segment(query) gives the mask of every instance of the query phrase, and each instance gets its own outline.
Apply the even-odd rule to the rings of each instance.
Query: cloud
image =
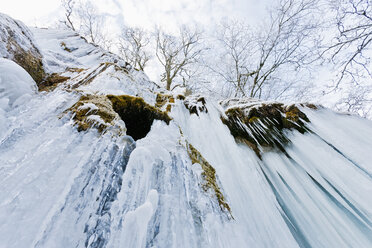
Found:
[[[173,31],[180,25],[194,23],[201,24],[206,26],[213,25],[223,18],[230,17],[235,18],[244,19],[252,23],[260,19],[260,15],[264,12],[265,6],[268,0],[263,1],[245,0],[180,0],[176,1],[172,0],[127,0],[122,2],[121,6],[123,11],[123,15],[126,23],[132,26],[139,26],[147,28],[151,28],[156,25],[162,26],[169,30]],[[116,2],[119,0],[112,0]]]
[[[264,11],[265,3],[269,3],[269,0],[260,1],[252,0],[156,0],[92,0],[93,3],[97,5],[101,12],[113,19],[110,24],[114,22],[116,26],[120,27],[126,24],[132,26],[140,26],[150,29],[156,25],[160,25],[165,27],[170,30],[176,30],[179,25],[194,23],[201,24],[207,27],[219,22],[219,20],[225,17],[229,17],[245,19],[251,22],[259,21],[261,15]],[[35,0],[31,1],[27,0],[4,1],[1,11],[23,21],[29,25],[34,25],[38,19],[42,18],[45,27],[46,16],[51,18],[55,15],[49,15],[53,12],[61,11],[60,4],[60,0]]]
[[[130,25],[149,27],[160,25],[168,29],[173,30],[180,25],[192,23],[194,22],[206,25],[210,24],[215,18],[216,10],[219,6],[222,10],[221,1],[227,3],[227,0],[219,0],[215,1],[205,0],[181,0],[177,1],[167,0],[142,0],[138,1],[132,0],[128,0],[123,3],[123,9],[126,22]]]
[[[1,12],[5,14],[9,15],[13,18],[19,19],[24,22],[28,25],[34,25],[40,17],[44,18],[52,13],[56,12],[60,4],[60,0],[47,0],[49,1],[41,0],[34,0],[30,1],[26,0],[15,0],[5,1],[5,0],[1,2]]]

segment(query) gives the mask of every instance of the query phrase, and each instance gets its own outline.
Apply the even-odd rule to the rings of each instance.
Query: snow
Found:
[[[6,131],[7,123],[7,112],[11,109],[24,104],[29,101],[32,96],[36,93],[37,89],[36,84],[29,74],[21,67],[12,61],[4,58],[0,58],[0,135]]]
[[[88,109],[89,111],[98,110],[98,108],[95,104],[91,103],[85,103],[77,109],[82,110]]]
[[[36,40],[36,44],[43,55],[43,61],[46,71],[50,73],[55,72],[61,73],[61,75],[71,77],[71,80],[67,81],[67,86],[75,88],[87,94],[105,94],[141,96],[150,104],[155,104],[155,97],[152,92],[158,88],[156,84],[150,81],[148,77],[142,72],[126,67],[125,61],[116,55],[104,50],[101,48],[87,42],[76,33],[69,30],[45,29],[31,28]],[[69,69],[79,69],[83,71],[77,74],[69,72]],[[80,83],[90,81],[89,84]]]
[[[114,62],[125,66],[125,61],[113,54],[99,47],[89,43],[75,32],[69,30],[49,29],[30,28],[36,40],[36,44],[43,55],[43,60],[47,72],[62,72],[69,68],[91,68],[96,66],[103,62]]]
[[[11,107],[15,107],[25,102],[31,95],[36,93],[37,89],[36,84],[29,74],[21,67],[11,60],[0,58],[0,91],[1,93],[0,98],[2,102],[2,109],[6,110]]]
[[[33,43],[34,42],[33,35],[27,27],[21,22],[15,20],[8,16],[4,14],[0,13],[0,56],[2,57],[9,58],[13,57],[7,47],[8,41],[9,38],[13,39],[20,47],[26,51],[32,50],[34,46]]]
[[[139,96],[145,99],[146,102],[153,105],[155,104],[155,97],[153,92],[156,88],[155,84],[149,81],[148,77],[143,77],[143,72],[132,71],[129,73],[125,71],[110,64],[106,68],[105,64],[101,64],[92,70],[88,70],[82,75],[69,82],[73,85],[83,79],[88,75],[92,77],[96,75],[91,83],[87,84],[83,84],[77,88],[77,89],[89,94],[103,94],[124,95]]]

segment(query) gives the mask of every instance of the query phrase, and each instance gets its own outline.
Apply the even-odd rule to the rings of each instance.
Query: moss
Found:
[[[59,84],[66,81],[67,80],[71,78],[69,77],[59,75],[61,74],[55,73],[51,73],[53,74],[49,74],[39,85],[39,91],[50,91],[56,88],[58,85]]]
[[[87,69],[79,68],[68,68],[65,70],[73,73],[76,73],[74,72],[80,73],[86,70]]]
[[[72,107],[64,112],[72,112],[74,121],[77,126],[78,131],[85,131],[93,127],[98,129],[98,131],[102,133],[108,127],[114,125],[114,120],[119,118],[117,114],[113,109],[111,103],[106,96],[98,95],[90,95],[86,96],[82,96],[77,103],[75,103]],[[97,115],[101,118],[102,122],[97,122],[88,117],[93,115]],[[96,109],[92,109],[84,106],[86,104],[94,104],[96,107]]]
[[[315,105],[310,103],[307,103],[305,106],[311,109],[316,110],[318,109],[318,106]]]
[[[133,137],[134,141],[145,137],[150,130],[152,124],[155,119],[165,121],[168,125],[171,119],[167,114],[152,106],[146,103],[142,98],[124,95],[120,96],[108,95],[108,99],[112,102],[113,110],[118,113],[121,118],[125,123],[127,130],[127,134]]]
[[[195,114],[199,116],[199,113],[202,112],[208,113],[208,110],[206,106],[206,102],[204,97],[191,97],[184,101],[184,106],[189,110],[190,114]]]
[[[185,100],[185,96],[180,94],[181,95],[177,95],[177,99],[180,100]]]
[[[110,66],[113,66],[115,70],[115,71],[119,71],[123,72],[127,74],[129,73],[128,69],[125,67],[118,66],[117,63],[111,62],[104,62],[100,64],[106,66],[106,68]],[[129,65],[127,62],[126,65]],[[104,54],[101,56],[105,56]]]
[[[162,94],[158,93],[156,96],[155,105],[155,107],[160,108],[162,108],[167,102],[167,98],[168,100],[167,96],[166,96]]]
[[[311,103],[303,103],[299,105],[303,106],[301,107],[305,107],[315,110],[319,110],[317,109],[322,108],[322,106],[313,104]]]
[[[90,83],[94,80],[96,76],[103,72],[108,68],[109,64],[107,63],[101,63],[98,67],[87,75],[77,83],[72,86],[72,89],[75,89],[82,85],[86,85]]]
[[[299,118],[298,114],[292,111],[289,111],[285,113],[286,117],[286,119],[290,120],[294,122],[296,122],[300,119]]]
[[[248,121],[249,123],[253,123],[259,121],[259,118],[255,116],[251,117]]]
[[[169,95],[158,93],[156,97],[155,107],[159,109],[163,109],[164,111],[163,107],[166,106],[165,108],[165,112],[171,112],[172,106],[175,102],[175,98],[171,95]]]
[[[174,103],[175,101],[173,96],[171,95],[169,95],[158,93],[156,97],[156,100],[155,107],[159,108],[159,109],[166,105],[169,101],[169,103]]]
[[[142,98],[124,95],[118,96],[110,95],[106,96],[102,95],[90,95],[86,96],[82,96],[77,103],[64,112],[66,113],[70,112],[73,113],[73,119],[78,128],[78,131],[85,131],[91,128],[96,128],[100,132],[104,132],[108,127],[116,125],[120,119],[124,121],[127,132],[125,132],[136,140],[145,137],[150,130],[152,124],[155,119],[165,121],[168,125],[171,119],[165,112],[164,112],[146,103]],[[124,126],[118,125],[120,136],[123,132]],[[95,107],[91,109],[84,104],[94,104]],[[97,115],[101,119],[97,121]]]
[[[60,45],[62,48],[64,50],[71,53],[73,51],[71,49],[67,47],[65,42],[61,42]]]
[[[258,157],[261,159],[262,157],[261,152],[256,143],[254,143],[248,140],[249,139],[242,138],[238,136],[237,138],[236,136],[236,142],[242,144],[244,144],[253,150],[257,156]]]
[[[232,216],[230,207],[226,201],[217,183],[216,172],[212,165],[201,155],[199,151],[190,144],[187,143],[187,151],[190,158],[193,164],[197,163],[201,165],[203,172],[202,171],[202,176],[204,180],[204,185],[203,183],[202,187],[205,192],[207,192],[210,190],[214,191],[216,197],[219,205],[222,211],[227,211],[229,214],[231,218]]]
[[[231,133],[239,143],[244,143],[254,150],[258,157],[261,157],[262,148],[277,148],[282,151],[285,151],[284,146],[290,142],[284,130],[296,130],[303,134],[308,131],[305,122],[309,122],[307,116],[294,105],[288,106],[278,103],[272,103],[270,104],[262,104],[258,106],[249,108],[248,110],[242,109],[238,107],[228,109],[225,113],[228,118],[221,118],[222,122],[229,127]]]
[[[295,121],[297,122],[301,119],[307,121],[305,122],[309,122],[309,120],[307,116],[301,111],[299,109],[296,105],[291,105],[286,108],[286,115],[288,112],[288,116],[289,116],[296,119]]]

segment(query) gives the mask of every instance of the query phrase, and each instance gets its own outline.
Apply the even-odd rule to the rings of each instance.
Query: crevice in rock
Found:
[[[119,114],[120,118],[124,121],[127,129],[127,134],[131,136],[135,140],[145,137],[150,130],[152,124],[154,120],[161,120],[169,124],[171,119],[167,113],[163,112],[156,108],[146,103],[142,98],[125,95],[117,96],[111,95],[107,95],[108,98],[112,103],[113,108],[115,112]]]

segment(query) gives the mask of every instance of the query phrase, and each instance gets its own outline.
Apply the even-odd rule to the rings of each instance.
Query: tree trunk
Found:
[[[171,89],[171,86],[172,82],[171,78],[167,77],[166,85],[166,89],[169,90]]]

